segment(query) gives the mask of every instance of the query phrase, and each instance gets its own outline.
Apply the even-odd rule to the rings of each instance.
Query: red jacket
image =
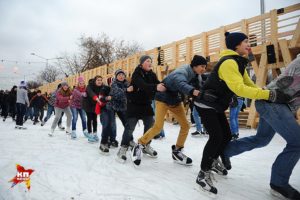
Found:
[[[69,100],[70,100],[71,93],[70,90],[64,91],[61,89],[60,88],[56,95],[55,107],[57,107],[63,109],[69,106],[70,104]]]

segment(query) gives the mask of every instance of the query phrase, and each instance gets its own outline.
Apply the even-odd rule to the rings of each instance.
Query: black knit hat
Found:
[[[244,40],[249,38],[243,33],[239,32],[235,32],[231,33],[227,32],[226,31],[225,36],[226,45],[228,49],[235,50],[237,45],[238,45]]]
[[[191,62],[190,66],[193,67],[200,65],[206,65],[207,67],[207,62],[205,58],[199,55],[194,55],[194,56]]]
[[[119,69],[115,71],[115,77],[119,76],[118,75],[118,74],[122,73],[126,76],[125,72],[121,69]]]
[[[143,55],[142,57],[141,55],[139,62],[140,60],[140,64],[143,64],[147,59],[151,59],[152,62],[152,58],[151,57],[147,55]]]

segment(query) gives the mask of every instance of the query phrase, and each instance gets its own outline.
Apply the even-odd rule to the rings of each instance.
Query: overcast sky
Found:
[[[127,41],[136,41],[142,45],[145,50],[151,49],[174,41],[228,24],[239,21],[244,18],[249,18],[260,14],[260,0],[254,0],[250,1],[234,0],[154,0],[150,1],[140,0],[53,0],[49,1],[35,0],[0,0],[0,88],[6,89],[11,88],[13,84],[18,84],[22,79],[30,80],[46,65],[43,63],[24,63],[29,61],[38,62],[43,62],[44,60],[31,55],[32,52],[46,58],[55,58],[65,52],[72,53],[78,50],[78,39],[81,35],[97,37],[100,33],[107,33],[111,38],[123,39]],[[298,3],[300,0],[265,0],[265,12]],[[18,63],[8,62],[1,62],[2,59],[7,60],[18,61]]]

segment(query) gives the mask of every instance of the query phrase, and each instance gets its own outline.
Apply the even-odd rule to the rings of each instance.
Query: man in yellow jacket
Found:
[[[288,97],[283,93],[277,90],[264,90],[258,87],[252,82],[247,73],[246,68],[248,61],[244,56],[248,54],[250,47],[247,36],[243,33],[230,33],[226,32],[226,45],[228,49],[221,52],[219,61],[215,66],[210,76],[206,81],[199,97],[195,99],[195,106],[209,134],[209,139],[204,148],[201,164],[201,169],[195,182],[200,185],[205,190],[209,191],[210,193],[217,194],[217,189],[210,178],[212,171],[222,175],[227,175],[227,171],[223,164],[217,159],[220,155],[229,170],[231,167],[224,158],[223,153],[226,146],[231,139],[231,131],[227,119],[225,115],[225,111],[228,107],[232,97],[235,93],[238,96],[254,99],[268,100],[272,102],[283,103],[287,101]]]

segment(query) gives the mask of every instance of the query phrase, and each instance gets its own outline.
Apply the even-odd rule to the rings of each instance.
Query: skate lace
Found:
[[[209,172],[205,172],[205,179],[206,181],[209,185],[214,187],[213,182],[213,181],[217,182],[213,174],[213,172],[212,174],[209,170]]]
[[[125,147],[121,147],[119,153],[121,155],[122,155],[126,154],[127,148]]]
[[[217,170],[222,171],[226,169],[222,162],[221,162],[219,158],[214,161],[214,166]]]
[[[149,153],[153,154],[154,150],[149,144],[145,147],[145,149],[144,150]]]
[[[141,157],[142,145],[139,144],[135,150],[135,153],[136,157],[140,159]]]

